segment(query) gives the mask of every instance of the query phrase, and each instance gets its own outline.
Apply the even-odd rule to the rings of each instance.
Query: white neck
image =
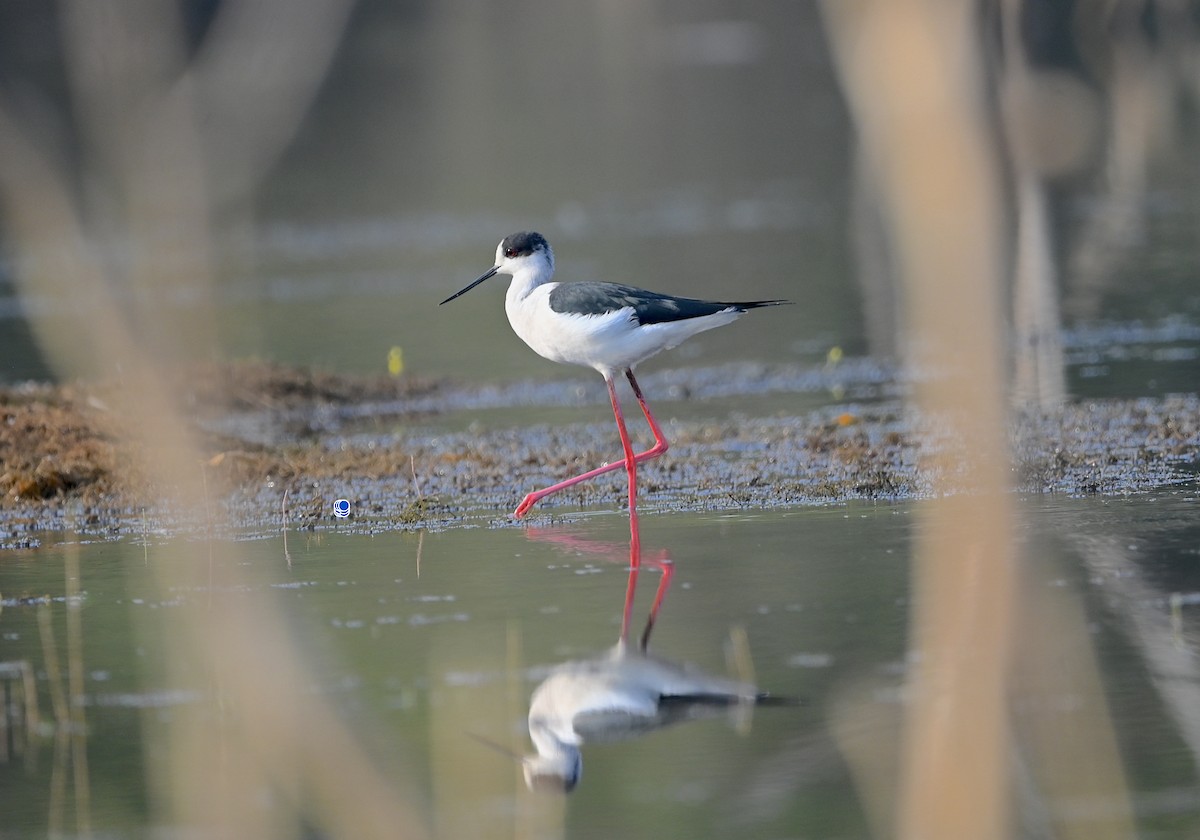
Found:
[[[551,281],[554,271],[553,261],[542,258],[524,260],[512,273],[512,279],[507,292],[506,301],[512,303],[524,300],[535,288]]]

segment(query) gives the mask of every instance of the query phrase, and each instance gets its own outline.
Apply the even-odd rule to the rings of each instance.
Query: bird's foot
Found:
[[[521,520],[534,506],[540,500],[540,496],[536,493],[528,493],[514,511],[514,517]]]

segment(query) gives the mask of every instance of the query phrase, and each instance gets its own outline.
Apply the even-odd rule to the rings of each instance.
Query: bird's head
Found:
[[[499,244],[496,251],[495,266],[496,273],[512,275],[527,267],[534,267],[541,270],[553,271],[554,263],[553,251],[545,238],[537,232],[518,232],[505,237]]]
[[[497,274],[515,275],[525,271],[532,271],[545,279],[552,275],[554,268],[554,259],[553,252],[546,239],[540,233],[527,231],[512,234],[504,238],[497,247],[494,266],[463,289],[441,302],[443,304],[458,298],[484,281]]]
[[[474,739],[491,749],[521,764],[526,784],[531,791],[566,794],[574,790],[582,776],[582,756],[578,746],[564,743],[556,739],[534,738],[539,749],[538,753],[523,756],[485,737],[472,733]]]

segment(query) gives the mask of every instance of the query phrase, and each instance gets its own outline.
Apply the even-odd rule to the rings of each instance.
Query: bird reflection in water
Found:
[[[644,630],[633,644],[629,638],[631,616],[641,563],[633,551],[631,557],[620,636],[616,644],[604,654],[591,659],[570,661],[557,666],[532,694],[527,726],[537,753],[517,758],[522,762],[526,783],[531,790],[571,793],[582,775],[581,746],[586,742],[612,742],[636,737],[675,723],[730,713],[745,716],[755,705],[795,703],[788,699],[769,697],[749,682],[708,675],[695,669],[648,654],[649,639],[675,569],[665,549],[644,561],[662,573]],[[577,551],[597,553],[610,550],[612,545],[590,542],[561,532],[530,530],[531,539],[555,542]],[[490,746],[511,755],[500,746],[484,740]]]

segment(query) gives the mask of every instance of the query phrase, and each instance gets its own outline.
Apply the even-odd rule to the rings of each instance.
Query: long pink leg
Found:
[[[622,459],[605,465],[537,491],[527,494],[514,512],[515,518],[522,518],[537,503],[545,497],[584,481],[597,477],[626,465],[626,460]],[[658,457],[668,451],[669,445],[660,427],[650,411],[639,386],[631,370],[627,370],[626,374],[645,417],[655,439],[654,445],[650,449],[632,456],[635,464]],[[606,378],[615,412],[620,411],[613,383]]]
[[[606,380],[625,457],[624,462],[626,468],[628,481],[628,505],[630,520],[631,542],[631,558],[640,565],[640,532],[638,522],[636,501],[637,497],[636,467],[637,461],[626,427],[613,381],[606,376]]]

